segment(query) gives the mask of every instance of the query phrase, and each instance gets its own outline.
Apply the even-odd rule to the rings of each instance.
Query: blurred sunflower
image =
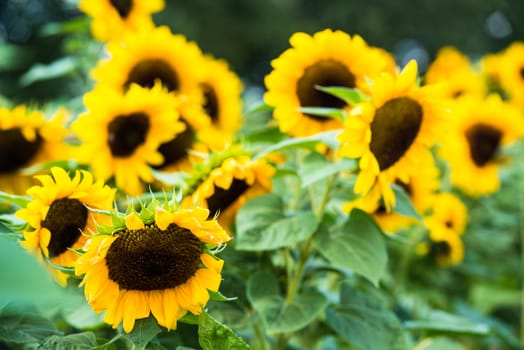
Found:
[[[81,11],[92,17],[91,30],[94,37],[100,41],[119,40],[125,32],[135,32],[139,30],[149,29],[155,27],[151,15],[151,14],[160,11],[164,8],[164,0],[150,0],[146,1],[134,0],[81,0],[78,5]]]
[[[173,95],[168,94],[159,83],[149,90],[133,83],[124,95],[112,89],[101,86],[83,96],[87,111],[79,116],[72,127],[83,143],[79,148],[79,159],[91,165],[95,176],[107,180],[114,176],[117,187],[132,195],[139,195],[142,191],[141,180],[149,183],[153,181],[151,166],[163,163],[163,155],[157,151],[160,144],[170,139],[184,130],[184,124],[179,121],[177,110],[178,101]]]
[[[444,266],[455,265],[463,261],[464,249],[463,243],[460,237],[464,232],[467,224],[468,214],[465,204],[454,194],[445,192],[437,195],[433,207],[433,211],[429,216],[425,218],[425,223],[429,233],[430,242],[422,243],[417,249],[420,254],[427,255],[432,259],[436,261],[439,266]]]
[[[486,91],[486,86],[485,81],[481,75],[474,70],[468,57],[453,47],[447,46],[439,50],[435,59],[429,66],[425,74],[425,82],[428,84],[441,83],[445,83],[445,93],[446,97],[453,99],[464,96],[473,95],[481,97],[485,95]]]
[[[178,320],[188,312],[198,315],[209,299],[209,291],[218,291],[221,280],[223,261],[215,258],[209,249],[221,245],[231,239],[214,219],[208,219],[209,211],[202,208],[180,209],[152,202],[139,213],[130,211],[124,219],[113,213],[113,225],[99,229],[99,234],[91,238],[85,247],[86,251],[76,262],[76,275],[84,275],[82,283],[86,299],[96,313],[107,310],[104,320],[115,328],[122,322],[124,331],[129,332],[133,329],[135,320],[145,318],[152,314],[159,324],[169,329],[176,329]]]
[[[514,42],[502,53],[499,62],[501,66],[500,70],[500,85],[507,94],[512,102],[516,103],[520,108],[524,107],[524,42]]]
[[[271,178],[274,173],[274,168],[269,165],[264,159],[254,160],[245,155],[238,156],[226,158],[209,172],[204,179],[200,181],[190,195],[186,197],[183,203],[186,206],[196,205],[208,208],[210,217],[218,216],[219,223],[226,229],[230,227],[238,210],[246,200],[260,194],[267,193],[272,189]]]
[[[92,234],[96,229],[95,224],[103,222],[102,215],[90,209],[110,210],[113,202],[115,191],[99,181],[95,182],[92,175],[86,171],[76,171],[74,177],[70,177],[64,169],[57,167],[53,167],[50,175],[35,176],[42,186],[34,186],[26,191],[33,198],[26,207],[16,212],[17,217],[28,223],[27,229],[23,233],[24,239],[20,244],[29,250],[41,254],[47,258],[54,264],[66,267],[72,267],[79,254],[70,249],[81,249],[87,240],[86,235]],[[65,286],[69,275],[57,269],[53,269],[54,274],[61,285]]]
[[[37,164],[53,160],[66,159],[70,156],[70,150],[64,141],[67,131],[64,127],[66,121],[67,113],[65,109],[58,109],[51,118],[46,119],[43,112],[34,110],[30,111],[25,106],[21,105],[12,109],[0,108],[0,164],[0,191],[22,194],[32,183],[32,178],[24,174],[23,169]]]
[[[345,122],[344,129],[337,137],[341,144],[337,154],[350,158],[360,158],[359,165],[360,169],[354,190],[356,194],[365,195],[378,186],[382,195],[386,211],[390,211],[395,203],[395,197],[390,185],[398,179],[406,184],[409,180],[409,176],[420,169],[422,164],[430,164],[433,160],[429,147],[435,143],[444,129],[446,111],[443,107],[440,88],[429,85],[417,87],[417,64],[412,60],[399,75],[384,74],[375,80],[371,88],[372,101],[361,103],[353,107]]]
[[[502,53],[493,53],[484,55],[480,60],[480,67],[481,73],[485,80],[488,87],[488,92],[497,92],[505,95],[501,83],[501,68],[503,67],[502,62]]]
[[[408,196],[416,212],[422,217],[434,203],[436,194],[440,186],[439,171],[433,161],[426,164],[420,164],[419,169],[408,177],[406,182],[399,179],[394,180],[394,184],[402,188]],[[402,215],[394,211],[388,212],[382,202],[381,197],[380,189],[376,186],[374,190],[364,197],[344,204],[343,211],[350,212],[352,208],[356,207],[371,214],[381,228],[385,233],[392,234],[397,232],[402,229],[408,228],[420,222],[416,219]]]
[[[497,94],[491,94],[486,99],[472,98],[465,99],[459,103],[453,111],[453,120],[451,132],[443,140],[439,151],[442,158],[448,161],[451,169],[451,181],[453,185],[470,195],[477,196],[489,194],[497,191],[500,185],[498,171],[502,159],[500,153],[503,147],[508,145],[524,134],[524,120],[518,108],[511,104],[503,101]]]
[[[238,76],[230,69],[225,61],[219,60],[209,56],[205,56],[204,74],[200,79],[200,85],[204,95],[204,109],[213,126],[199,134],[202,141],[207,144],[213,149],[219,149],[224,147],[232,142],[235,133],[240,128],[242,120],[241,121],[242,102],[241,98],[242,88],[242,83]]]
[[[186,170],[191,167],[188,157],[189,152],[196,147],[200,132],[211,127],[211,121],[205,110],[205,97],[199,84],[200,78],[206,76],[207,62],[197,44],[193,42],[188,42],[184,36],[172,34],[168,27],[163,26],[150,30],[141,31],[132,35],[126,35],[122,43],[114,42],[107,45],[109,58],[99,63],[91,73],[99,86],[106,86],[123,93],[134,83],[146,88],[152,88],[158,81],[172,94],[181,101],[176,107],[181,120],[185,125],[184,131],[175,135],[161,144],[158,150],[163,156],[161,163],[155,164],[155,168],[165,171],[180,170]]]
[[[304,136],[314,134],[318,132],[341,127],[341,122],[335,119],[320,117],[303,113],[299,109],[303,107],[315,107],[342,108],[346,105],[342,100],[318,90],[316,86],[337,86],[360,89],[367,91],[368,80],[372,79],[385,70],[393,71],[391,60],[385,51],[372,48],[358,35],[351,36],[341,31],[334,31],[326,29],[311,36],[305,33],[296,33],[291,36],[290,41],[291,47],[271,62],[273,70],[265,79],[267,91],[264,97],[266,103],[274,107],[274,117],[278,121],[280,129],[284,132],[294,136]]]

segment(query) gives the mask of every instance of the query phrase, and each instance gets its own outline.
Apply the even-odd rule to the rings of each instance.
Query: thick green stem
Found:
[[[519,206],[519,228],[521,251],[521,271],[524,271],[524,159],[521,157],[518,162],[518,166],[517,168],[519,180],[518,192],[519,194],[518,200]],[[521,278],[521,300],[520,307],[521,311],[520,318],[520,336],[521,344],[524,345],[524,277],[521,272],[520,280]],[[524,149],[524,142],[521,142],[520,147],[522,149]]]

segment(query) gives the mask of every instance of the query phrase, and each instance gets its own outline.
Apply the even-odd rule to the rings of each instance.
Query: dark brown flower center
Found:
[[[113,156],[118,157],[127,157],[134,153],[137,147],[144,143],[150,127],[149,117],[143,113],[133,113],[128,115],[120,115],[114,118],[108,125],[108,139],[107,141]]]
[[[233,179],[233,180],[229,189],[225,189],[215,186],[213,195],[206,199],[209,211],[209,218],[214,217],[218,213],[224,211],[238,199],[250,186],[243,180],[237,179]]]
[[[315,86],[336,86],[352,88],[356,86],[355,77],[344,64],[334,60],[326,59],[317,62],[305,69],[304,73],[297,83],[296,91],[301,107],[314,107],[341,108],[345,105],[344,101],[326,93],[318,90]],[[307,115],[316,120],[324,121],[327,119],[312,115]]]
[[[203,90],[205,102],[203,107],[207,114],[211,119],[213,123],[217,123],[219,116],[219,105],[218,98],[214,89],[214,88],[209,85],[204,83],[205,84],[201,84],[202,92]]]
[[[423,113],[422,107],[414,100],[408,97],[400,97],[388,101],[376,110],[374,118],[370,126],[372,136],[370,144],[370,149],[377,160],[381,171],[387,169],[400,159],[410,147],[415,139],[422,123]]]
[[[123,19],[127,18],[127,17],[131,11],[133,6],[133,1],[131,0],[110,0],[110,2],[114,9],[118,12],[119,16]]]
[[[501,131],[489,125],[480,123],[470,127],[465,133],[466,138],[468,142],[470,154],[473,161],[477,166],[482,167],[495,158],[498,150],[502,136]]]
[[[37,132],[34,141],[28,141],[23,135],[20,128],[11,128],[13,129],[0,130],[0,173],[6,173],[14,171],[23,167],[28,164],[38,151],[42,145],[43,141],[42,137]]]
[[[454,224],[451,220],[446,220],[444,224],[445,224],[446,228],[450,229],[453,228]]]
[[[169,141],[164,143],[159,146],[158,151],[163,155],[164,161],[159,165],[153,167],[159,169],[169,165],[173,164],[187,156],[190,150],[194,143],[195,136],[195,132],[182,118],[181,120],[186,126],[185,130],[179,134],[176,135],[176,137]]]
[[[198,270],[202,251],[201,242],[190,230],[171,224],[165,230],[161,230],[154,224],[150,224],[143,229],[135,230],[126,229],[117,233],[118,237],[113,242],[108,250],[106,257],[106,263],[109,273],[109,278],[118,284],[121,289],[147,291],[174,288],[187,282]]]
[[[124,88],[128,88],[133,82],[145,88],[152,88],[157,80],[170,92],[179,90],[180,84],[177,73],[169,63],[161,59],[147,59],[138,63],[133,67],[128,75],[128,79],[124,84]]]
[[[522,67],[521,67],[519,71],[521,79],[523,79],[524,81],[524,66]]]
[[[431,242],[430,247],[429,256],[434,260],[438,260],[449,257],[451,253],[451,247],[448,242],[444,241],[440,241],[436,242]]]
[[[41,226],[48,229],[51,234],[51,238],[48,247],[50,257],[55,257],[65,252],[69,248],[73,246],[80,236],[87,223],[88,211],[84,204],[77,199],[67,198],[62,198],[53,201]]]

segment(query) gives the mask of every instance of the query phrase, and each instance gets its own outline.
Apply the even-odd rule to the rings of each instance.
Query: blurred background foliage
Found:
[[[375,0],[283,0],[261,1],[230,0],[210,1],[199,0],[185,1],[166,0],[166,9],[155,16],[156,23],[169,25],[175,33],[180,33],[197,42],[205,52],[227,60],[248,86],[263,86],[263,77],[271,70],[270,61],[289,47],[288,39],[292,33],[299,31],[313,33],[327,27],[361,35],[369,43],[392,52],[401,66],[412,58],[416,58],[423,71],[441,46],[452,45],[476,59],[487,53],[499,51],[515,40],[524,40],[524,0],[401,0],[397,1]],[[90,40],[87,31],[78,29],[88,26],[88,21],[76,8],[76,0],[0,0],[0,95],[13,103],[43,103],[51,101],[69,101],[89,89],[90,82],[86,74],[92,67],[101,51],[101,45]]]

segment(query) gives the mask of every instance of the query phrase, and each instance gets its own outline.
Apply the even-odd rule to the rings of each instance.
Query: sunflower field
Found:
[[[269,60],[255,48],[231,55],[246,73],[238,74],[233,64],[176,29],[178,24],[197,34],[181,7],[177,19],[170,18],[168,0],[98,0],[60,1],[61,14],[43,8],[54,1],[0,1],[0,308],[0,349],[112,350],[223,349],[286,350],[507,350],[524,350],[524,41],[511,36],[511,21],[497,10],[486,19],[486,31],[499,38],[512,38],[498,50],[472,55],[447,42],[438,46],[432,56],[408,40],[396,52],[370,42],[363,34],[326,25],[319,29],[294,30]],[[231,24],[235,34],[226,36],[228,22],[218,18],[207,42],[250,43],[245,22]],[[206,27],[212,16],[233,9],[234,0],[203,5],[197,0],[187,7],[210,7],[197,22]],[[246,3],[235,9],[267,20],[266,38],[275,33],[271,12]],[[18,23],[27,22],[46,12],[32,45],[14,45],[32,36]],[[303,6],[315,14],[313,2],[303,1]],[[368,23],[387,19],[367,15]],[[332,8],[345,8],[335,1]],[[284,1],[289,10],[294,2]]]

